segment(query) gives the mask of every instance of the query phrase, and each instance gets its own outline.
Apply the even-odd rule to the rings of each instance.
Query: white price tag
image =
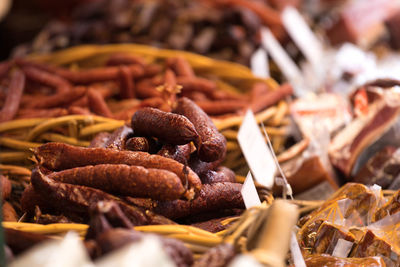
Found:
[[[261,203],[252,176],[250,171],[247,175],[242,187],[241,192],[242,198],[243,198],[246,209],[248,209],[255,206],[259,206]]]
[[[251,110],[248,110],[244,118],[241,126],[238,133],[238,141],[245,158],[256,181],[262,185],[268,188],[272,188],[274,181],[275,173],[277,168],[270,150],[267,146],[258,126],[253,113]]]
[[[303,80],[301,71],[272,34],[268,28],[264,27],[261,30],[261,41],[263,46],[271,56],[274,61],[287,79],[297,91],[300,91],[299,87],[303,85],[304,81]],[[296,92],[296,94],[300,94],[300,92]]]
[[[293,40],[302,52],[306,58],[314,67],[318,67],[319,63],[320,63],[323,56],[323,47],[321,43],[312,31],[302,16],[295,8],[291,7],[286,7],[282,14],[282,21],[285,28]]]
[[[261,47],[254,52],[251,58],[250,62],[252,73],[256,76],[262,78],[266,78],[270,77],[269,69],[267,52]]]

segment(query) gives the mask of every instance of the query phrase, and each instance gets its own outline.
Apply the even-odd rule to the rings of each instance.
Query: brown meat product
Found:
[[[152,97],[144,100],[140,103],[140,106],[141,108],[148,107],[160,109],[165,103],[164,99],[160,97]]]
[[[143,58],[133,55],[122,53],[118,53],[110,56],[106,63],[107,66],[111,66],[128,65],[137,65],[144,66],[147,64],[146,63]]]
[[[394,251],[391,245],[376,235],[370,230],[367,230],[362,240],[358,244],[356,248],[352,252],[351,257],[360,258],[375,256],[381,256],[387,265],[388,266],[400,266],[400,255]]]
[[[171,219],[176,219],[186,217],[191,215],[225,209],[239,208],[243,208],[244,205],[241,193],[241,189],[242,185],[237,183],[214,183],[216,184],[203,185],[198,197],[191,201],[180,200],[168,201],[159,201],[154,210],[154,212]]]
[[[14,208],[9,202],[5,201],[3,201],[2,206],[2,217],[3,221],[13,222],[17,222],[19,218]]]
[[[105,148],[108,140],[110,138],[111,134],[112,133],[104,132],[100,132],[92,139],[90,144],[89,147],[90,148]]]
[[[400,212],[400,190],[399,190],[381,207],[374,213],[373,218],[373,222],[379,221],[387,216],[393,215],[394,214],[398,212]]]
[[[0,184],[1,192],[0,192],[2,200],[8,199],[11,194],[12,188],[10,180],[5,176],[0,174]]]
[[[371,0],[366,2],[362,1],[349,1],[339,7],[335,13],[336,17],[333,21],[331,17],[332,23],[326,24],[325,27],[328,26],[325,30],[329,40],[334,46],[346,42],[351,42],[363,47],[366,48],[372,45],[377,41],[385,34],[384,21],[400,9],[398,7],[392,0]]]
[[[267,84],[263,82],[257,82],[252,86],[250,94],[250,98],[252,102],[256,101],[258,98],[270,92],[271,90]]]
[[[355,238],[354,235],[347,231],[342,229],[338,226],[328,222],[324,222],[319,228],[316,233],[314,246],[312,252],[314,254],[332,254],[339,239],[343,239],[350,242],[355,242]]]
[[[153,83],[151,79],[142,79],[135,84],[135,88],[136,96],[141,99],[145,99],[149,98],[160,97],[161,95],[161,93],[157,90],[156,89],[156,85],[154,84]]]
[[[192,77],[178,76],[177,79],[177,84],[182,86],[182,91],[199,91],[211,96],[216,89],[216,83],[210,80],[204,79],[206,78]]]
[[[132,118],[131,123],[135,135],[144,136],[155,137],[166,143],[178,145],[186,144],[192,141],[198,142],[199,136],[193,124],[184,116],[168,112],[164,112],[153,108],[144,108],[137,111]]]
[[[17,255],[29,249],[42,242],[50,240],[50,237],[43,235],[16,230],[8,228],[5,228],[4,231],[5,238],[5,242],[11,249],[14,254]]]
[[[118,228],[116,229],[112,229],[103,233],[96,238],[97,243],[99,244],[101,248],[102,254],[106,254],[112,251],[120,248],[130,243],[140,241],[147,234],[142,233],[132,230]],[[193,265],[193,256],[191,251],[179,240],[161,237],[157,237],[161,239],[160,240],[165,251],[175,263],[179,267],[187,267]]]
[[[253,100],[251,104],[251,108],[254,113],[260,112],[261,111],[277,103],[281,100],[293,94],[293,89],[291,85],[289,84],[283,84],[279,89],[272,91],[269,92]]]
[[[176,74],[178,76],[190,77],[194,77],[196,75],[195,74],[191,66],[187,60],[182,57],[177,57],[175,58],[168,58],[166,64],[167,62],[167,66],[173,70]]]
[[[0,65],[0,79],[1,79],[5,76],[6,76],[9,71],[11,67],[11,63],[7,61],[8,62],[1,62]]]
[[[398,11],[387,20],[385,24],[386,24],[387,30],[389,31],[390,37],[390,41],[391,47],[397,50],[398,49],[400,49],[400,30],[397,26],[400,22],[400,11]]]
[[[87,214],[89,207],[94,203],[101,201],[112,201],[116,202],[124,213],[131,221],[135,225],[141,225],[154,223],[155,220],[162,221],[166,224],[174,224],[167,219],[163,219],[159,216],[154,214],[149,211],[143,211],[136,207],[128,205],[118,198],[103,192],[103,191],[84,186],[74,185],[56,182],[44,175],[37,169],[32,171],[31,181],[35,190],[46,196],[46,200],[64,210],[78,213]]]
[[[190,168],[197,174],[200,176],[204,175],[210,170],[216,170],[217,168],[222,162],[225,156],[224,154],[223,158],[213,162],[205,162],[200,160],[197,154],[192,154],[190,159],[189,164]]]
[[[35,66],[23,66],[22,69],[28,79],[48,86],[53,88],[59,93],[69,91],[69,90],[72,86],[67,80],[62,77],[61,77],[56,74],[47,72],[48,71],[42,70],[40,69]]]
[[[84,70],[75,71],[71,71],[66,69],[57,69],[57,74],[70,81],[75,84],[88,84],[98,82],[108,81],[113,80],[117,80],[119,75],[120,70],[120,66],[113,66],[109,67],[103,67]],[[129,69],[133,78],[135,78],[143,76],[144,72],[143,68],[138,65],[131,65],[126,67]]]
[[[52,95],[39,98],[26,104],[26,108],[30,108],[41,109],[49,108],[58,107],[69,104],[83,96],[86,92],[86,87],[79,86],[74,88],[67,91],[60,92]]]
[[[169,171],[158,169],[149,169],[139,166],[132,166],[121,164],[103,164],[99,165],[80,167],[52,173],[47,177],[58,182],[86,186],[96,188],[115,195],[125,195],[135,197],[150,197],[157,200],[170,200],[179,199],[185,193],[185,189],[177,175]]]
[[[32,185],[27,186],[22,194],[20,202],[21,204],[21,210],[31,215],[35,213],[36,206],[39,206],[42,211],[52,211],[51,204],[46,199],[43,195],[35,191]]]
[[[157,64],[149,64],[144,66],[144,72],[142,76],[140,77],[152,77],[158,74],[162,71],[162,69],[161,65]]]
[[[75,106],[69,106],[68,109],[68,114],[73,115],[95,115],[88,109],[90,108],[85,107]],[[117,119],[119,118],[114,118]]]
[[[212,248],[200,258],[193,263],[193,267],[221,267],[228,266],[229,264],[232,260],[237,254],[233,245],[228,243],[224,243]]]
[[[159,150],[157,154],[162,156],[165,157],[173,159],[185,165],[187,165],[189,160],[192,148],[190,142],[189,144],[181,145],[173,145],[167,144],[163,145],[161,149]]]
[[[384,260],[380,257],[374,257],[352,258],[343,258],[335,257],[328,255],[321,255],[315,254],[309,256],[305,258],[305,262],[307,267],[322,267],[320,266],[329,267],[357,267],[361,266],[366,267],[386,267]]]
[[[113,115],[103,97],[100,92],[94,89],[90,89],[87,91],[88,103],[90,110],[94,112],[94,113],[102,116],[111,118]]]
[[[222,159],[226,152],[226,140],[224,136],[219,132],[214,124],[207,114],[192,101],[187,98],[182,98],[178,100],[178,104],[175,112],[184,116],[188,118],[193,124],[200,137],[200,143],[195,143],[198,149],[198,153],[200,160],[207,162],[212,162],[217,160]]]
[[[364,87],[375,87],[388,88],[396,86],[400,86],[400,80],[388,78],[381,78],[373,81],[367,82],[368,83],[364,84]]]
[[[142,137],[131,137],[126,141],[125,145],[125,149],[132,151],[137,151],[148,152],[151,154],[155,153],[159,150],[159,146],[156,141],[152,138]]]
[[[299,194],[305,192],[307,195],[307,190],[312,189],[320,185],[320,184],[327,183],[329,187],[334,191],[338,189],[338,186],[335,180],[331,176],[324,165],[319,156],[311,156],[306,159],[299,158],[295,158],[291,161],[280,164],[287,178],[288,182],[291,186],[294,194]],[[282,187],[275,184],[273,190],[275,194],[281,194]]]
[[[0,122],[8,121],[13,119],[17,113],[19,108],[22,95],[24,90],[25,84],[25,77],[24,73],[16,69],[11,75],[11,79],[9,87],[7,91],[5,102],[0,112]]]
[[[400,110],[400,106],[391,106],[385,103],[385,101],[377,101],[369,106],[369,113],[367,118],[356,118],[335,136],[330,143],[328,150],[329,156],[333,165],[345,174],[345,176],[350,177],[354,165],[358,157],[364,149],[373,143],[393,125],[397,121]]]
[[[34,222],[38,224],[44,224],[63,223],[73,223],[73,221],[69,219],[65,216],[63,215],[59,215],[43,214],[39,206],[36,206],[35,209],[35,213],[34,217],[35,221]]]
[[[105,147],[117,150],[124,150],[125,148],[125,144],[129,136],[133,134],[133,132],[131,128],[125,125],[124,125],[113,132],[109,137],[105,144]]]
[[[63,116],[70,114],[68,110],[64,108],[52,108],[50,109],[19,109],[17,116],[18,119],[27,118],[51,118]]]
[[[218,100],[212,101],[207,100],[203,101],[196,101],[195,103],[206,113],[211,116],[224,115],[224,114],[235,113],[244,109],[248,106],[248,103],[242,100]]]
[[[152,168],[168,170],[176,174],[181,180],[183,185],[188,181],[189,187],[186,196],[190,199],[194,197],[194,193],[199,191],[201,187],[201,182],[198,176],[191,169],[186,167],[178,162],[158,155],[151,155],[145,152],[119,151],[102,148],[82,148],[60,143],[48,143],[35,149],[34,153],[39,163],[50,170],[61,170],[89,165],[108,164],[124,164],[138,166],[142,166],[146,168]]]
[[[120,83],[120,97],[123,99],[135,98],[135,91],[133,79],[129,68],[125,66],[121,66],[120,69],[119,75]]]
[[[384,189],[388,188],[394,181],[400,172],[400,163],[397,158],[392,155],[397,149],[391,146],[387,146],[370,158],[367,162],[359,171],[356,175],[353,180],[354,182],[361,183],[367,185],[371,185],[375,184],[380,185]]]
[[[101,201],[90,207],[90,218],[89,227],[87,231],[85,236],[85,240],[95,239],[98,235],[113,228],[120,227],[132,230],[133,226],[129,219],[127,218],[119,207],[115,202],[111,202]]]
[[[230,218],[233,218],[233,216],[227,216],[229,217],[224,217],[211,219],[207,221],[199,222],[191,224],[193,226],[207,231],[212,233],[216,233],[224,230],[231,226],[231,224],[230,223],[226,224],[222,224],[223,221]]]
[[[224,167],[219,167],[217,171],[209,170],[204,174],[199,176],[203,184],[210,184],[224,182],[235,183],[236,181],[236,177],[234,172],[228,168]]]

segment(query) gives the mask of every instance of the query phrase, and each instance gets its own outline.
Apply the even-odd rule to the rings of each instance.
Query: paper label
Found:
[[[336,257],[345,258],[348,256],[353,245],[353,242],[348,241],[343,239],[339,239],[332,253],[332,256]]]
[[[246,209],[248,209],[255,206],[259,206],[261,203],[254,183],[253,178],[250,172],[247,175],[242,187],[241,192],[241,193]]]
[[[292,257],[294,264],[295,267],[306,267],[306,265],[302,254],[296,237],[296,234],[292,231],[290,243],[290,249],[292,256]]]
[[[289,56],[276,39],[272,34],[268,28],[264,27],[261,30],[261,41],[263,46],[271,56],[274,61],[285,76],[291,83],[297,91],[301,90],[299,87],[299,85],[303,84],[303,80],[301,71]],[[297,92],[295,93],[301,93]]]
[[[273,187],[275,174],[277,168],[273,158],[269,149],[261,133],[252,111],[248,110],[244,118],[239,130],[237,138],[242,151],[252,173],[257,182],[269,189]]]
[[[253,74],[258,77],[262,78],[266,78],[270,77],[267,53],[264,48],[258,48],[253,54],[250,61],[251,69]]]
[[[302,52],[308,61],[316,68],[317,68],[323,56],[323,49],[321,43],[312,31],[302,16],[295,8],[291,7],[286,7],[282,14],[282,21],[285,28],[290,36]]]

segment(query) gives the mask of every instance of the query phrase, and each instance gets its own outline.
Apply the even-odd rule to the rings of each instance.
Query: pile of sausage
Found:
[[[175,220],[186,219],[192,215],[210,214],[216,211],[228,210],[220,214],[231,215],[240,213],[244,206],[240,192],[241,184],[235,182],[235,174],[230,169],[220,166],[226,154],[226,138],[217,129],[207,114],[190,99],[184,97],[178,99],[172,113],[148,107],[139,110],[133,115],[130,127],[124,126],[112,133],[100,133],[93,139],[89,148],[76,147],[61,143],[46,143],[33,151],[38,163],[31,176],[31,185],[25,191],[21,200],[22,209],[29,214],[36,215],[39,207],[40,215],[47,214],[55,215],[54,219],[66,218],[72,221],[87,222],[89,206],[99,201],[114,201],[134,225],[155,224],[171,224]],[[44,216],[35,216],[37,220]]]
[[[14,51],[14,55],[19,56],[31,53],[44,53],[82,44],[135,43],[145,44],[157,47],[190,51],[212,57],[236,62],[249,65],[251,55],[260,45],[259,31],[263,25],[268,26],[278,39],[286,41],[287,37],[280,16],[281,11],[288,5],[294,5],[299,6],[301,0],[279,0],[257,1],[235,0],[198,0],[194,1],[176,0],[139,1],[121,0],[117,1],[107,0],[102,0],[82,5],[77,8],[69,21],[55,20],[47,24],[32,43],[19,46]]]
[[[219,89],[215,80],[197,76],[189,63],[182,57],[169,58],[164,62],[153,63],[149,64],[141,57],[129,54],[114,54],[109,57],[104,66],[93,68],[76,70],[20,59],[0,63],[0,123],[14,119],[46,117],[56,117],[75,114],[87,115],[96,114],[101,116],[124,120],[129,120],[133,113],[143,107],[152,107],[167,111],[172,111],[177,96],[185,96],[196,102],[207,114],[215,116],[242,113],[249,106],[249,102],[254,100],[255,112],[274,104],[286,96],[291,94],[292,90],[283,90],[271,91],[265,83],[264,91],[269,97],[250,99],[249,95],[224,91]]]

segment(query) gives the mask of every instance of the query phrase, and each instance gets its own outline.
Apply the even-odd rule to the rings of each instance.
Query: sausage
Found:
[[[73,115],[73,114],[80,115],[92,115],[92,114],[88,108],[77,106],[69,106],[68,109],[68,114]]]
[[[0,65],[0,79],[1,79],[8,74],[9,71],[11,67],[11,63],[9,62],[1,62]]]
[[[158,201],[153,211],[166,217],[174,220],[175,219],[183,218],[188,216],[207,212],[211,212],[225,209],[240,208],[244,208],[244,205],[241,193],[241,189],[242,185],[238,183],[217,183],[213,184],[207,184],[203,185],[198,197],[191,201],[182,200],[164,201]]]
[[[208,162],[212,162],[223,158],[226,152],[226,140],[224,136],[220,133],[218,131],[216,127],[212,121],[205,112],[192,101],[187,98],[180,98],[177,103],[177,108],[176,106],[175,112],[184,116],[188,118],[192,122],[200,137],[200,143],[195,143],[198,150],[199,158],[203,161]]]
[[[196,101],[195,103],[206,113],[211,116],[223,115],[229,113],[235,113],[246,108],[248,105],[245,101],[239,100],[217,100],[213,101],[207,100],[203,100],[205,101]]]
[[[167,66],[171,68],[176,74],[177,76],[194,77],[195,77],[195,74],[191,66],[187,60],[182,57],[177,57],[175,58],[168,58],[166,62]]]
[[[152,138],[142,137],[131,137],[126,141],[125,145],[125,149],[132,151],[138,151],[147,152],[151,154],[155,153],[160,149],[160,145],[157,142],[157,141]]]
[[[53,180],[64,183],[87,186],[99,189],[112,194],[121,195],[125,195],[135,197],[151,197],[152,199],[169,200],[179,199],[185,193],[185,189],[177,175],[169,171],[157,169],[146,168],[139,166],[130,166],[122,164],[102,164],[100,165],[80,167],[52,173],[47,177]]]
[[[7,177],[2,175],[0,175],[0,180],[1,196],[3,200],[6,199],[8,199],[11,193],[12,189],[11,183]]]
[[[229,266],[229,264],[234,258],[237,254],[237,253],[233,244],[228,243],[223,243],[219,245],[214,247],[209,250],[196,261],[193,265],[193,267],[199,267],[220,266]]]
[[[236,180],[235,173],[231,170],[228,168],[222,166],[217,169],[217,171],[209,170],[205,173],[202,175],[200,175],[200,178],[203,184],[211,184],[221,182],[227,182],[234,183]]]
[[[216,161],[212,162],[205,162],[200,160],[197,154],[192,154],[190,159],[189,161],[189,165],[192,170],[197,174],[200,176],[204,175],[207,171],[212,170],[216,170],[219,165],[223,162],[223,157],[224,159],[225,155],[220,159]]]
[[[90,110],[99,115],[111,118],[113,115],[103,97],[97,90],[90,88],[87,93],[88,102]]]
[[[133,79],[132,75],[129,68],[125,66],[120,66],[119,72],[120,86],[120,96],[122,99],[135,98],[135,91]]]
[[[15,210],[11,204],[9,202],[5,201],[4,201],[2,205],[2,209],[3,221],[16,222],[19,220],[18,216]]]
[[[128,244],[138,242],[144,238],[146,234],[132,230],[117,228],[118,229],[113,229],[104,232],[98,236],[97,236],[96,240],[100,247],[103,255],[109,252],[120,249]],[[168,254],[170,259],[174,262],[177,267],[182,267],[191,266],[193,263],[193,255],[190,249],[185,246],[183,242],[176,239],[167,238],[158,236],[157,237],[160,241],[164,251]]]
[[[177,145],[181,145],[186,144],[192,141],[198,142],[199,136],[193,124],[184,116],[168,112],[164,112],[153,108],[144,108],[137,111],[132,118],[131,123],[135,135],[155,137],[166,143]]]
[[[120,53],[116,54],[114,54],[110,56],[106,63],[107,66],[111,66],[128,65],[138,65],[142,66],[142,67],[146,65],[146,63],[143,58],[142,58],[138,56]]]
[[[117,80],[120,72],[120,67],[116,66],[112,66],[110,67],[103,67],[84,70],[75,71],[71,71],[66,69],[60,69],[62,68],[57,69],[57,74],[70,81],[76,84],[88,84],[98,82],[113,80]],[[143,76],[144,72],[143,68],[138,65],[131,65],[126,67],[131,71],[132,78],[139,77]]]
[[[88,210],[91,205],[100,201],[113,201],[117,203],[126,216],[129,218],[133,225],[142,225],[151,223],[153,221],[152,217],[157,217],[161,221],[167,224],[174,223],[167,219],[161,220],[159,216],[155,215],[149,211],[145,212],[139,208],[128,205],[118,198],[100,190],[88,187],[57,182],[49,178],[38,169],[34,169],[32,172],[31,181],[35,191],[39,192],[44,195],[46,195],[46,200],[52,202],[52,204],[63,208],[63,210],[70,211],[78,213],[87,214]]]
[[[182,91],[197,91],[205,93],[206,95],[211,97],[216,89],[216,85],[215,82],[208,80],[204,78],[194,77],[190,77],[178,76],[177,79],[177,84],[182,86]]]
[[[44,70],[40,69],[35,66],[23,66],[22,69],[28,79],[48,86],[53,88],[59,93],[68,91],[72,86],[67,80],[62,77],[61,77],[56,74],[48,72]]]
[[[89,147],[90,148],[105,148],[108,140],[110,138],[111,134],[112,133],[104,132],[100,132],[92,139],[90,144]]]
[[[113,149],[118,150],[124,150],[125,148],[125,143],[128,137],[133,134],[133,132],[131,128],[125,125],[116,130],[111,134],[106,142],[104,147]]]
[[[21,204],[21,209],[22,211],[32,215],[35,211],[35,207],[38,206],[44,211],[52,211],[52,209],[49,202],[45,199],[45,196],[35,191],[32,185],[28,185],[30,186],[26,187],[22,194],[20,202]]]
[[[57,117],[64,116],[69,114],[68,110],[63,108],[53,108],[49,109],[20,109],[17,114],[17,118],[21,119],[22,118],[52,118]]]
[[[157,154],[162,156],[165,157],[173,159],[181,163],[186,165],[187,164],[190,157],[191,151],[191,145],[189,144],[181,145],[179,146],[175,145],[165,144],[160,150]]]
[[[14,254],[18,254],[23,252],[40,243],[50,240],[50,237],[43,235],[36,234],[23,231],[15,230],[16,229],[5,228],[4,231],[5,239],[5,243],[10,247]]]
[[[46,168],[53,170],[61,170],[89,165],[108,164],[124,164],[138,166],[142,166],[146,168],[152,168],[168,170],[176,174],[181,180],[183,185],[184,184],[188,183],[189,187],[185,195],[188,199],[192,199],[195,193],[199,192],[201,186],[201,182],[198,176],[189,168],[187,168],[182,164],[174,160],[157,155],[151,155],[145,152],[119,151],[102,148],[87,148],[77,147],[61,143],[48,143],[34,149],[34,153],[39,163]]]
[[[293,94],[293,89],[290,84],[287,83],[282,85],[279,89],[272,91],[269,92],[261,96],[256,99],[252,100],[251,107],[252,111],[255,113],[260,111],[277,103],[281,100],[290,95]]]
[[[86,92],[86,87],[80,86],[79,86],[67,91],[63,91],[52,95],[38,98],[26,104],[27,109],[28,108],[33,108],[40,109],[57,107],[69,104],[83,96]]]
[[[25,77],[24,73],[16,69],[11,75],[11,79],[4,104],[0,112],[0,122],[5,122],[13,119],[17,113],[19,108],[21,99],[25,86]]]

